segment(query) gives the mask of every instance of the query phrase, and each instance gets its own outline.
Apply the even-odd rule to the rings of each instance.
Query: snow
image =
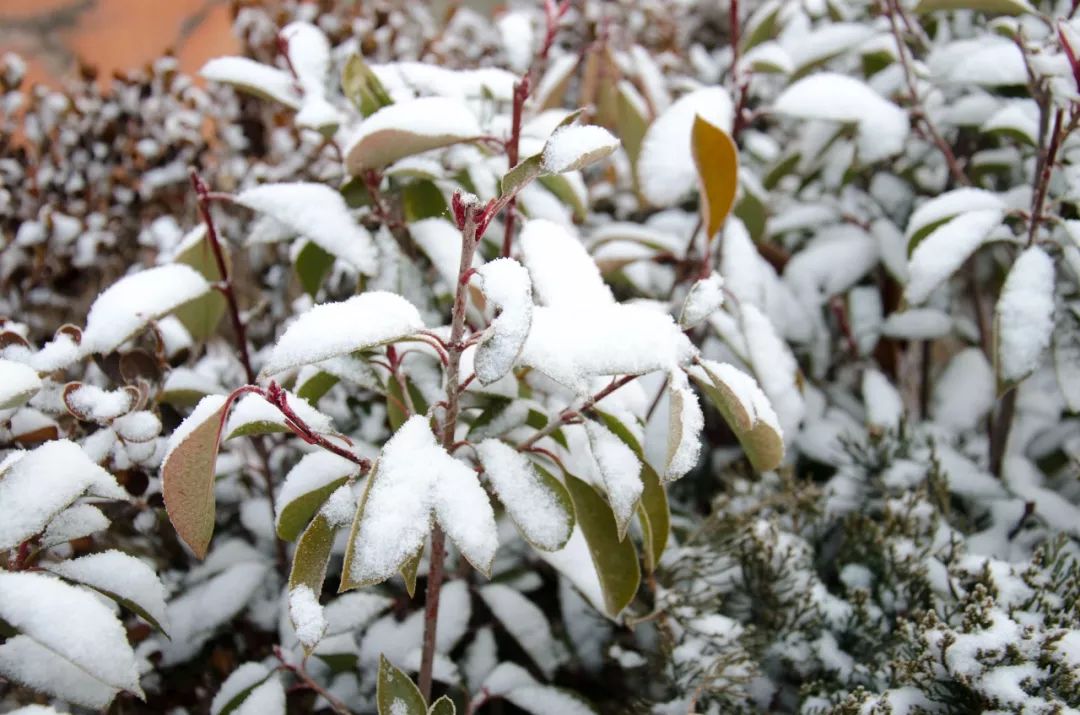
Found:
[[[323,636],[327,628],[327,622],[324,616],[323,609],[311,588],[305,584],[300,584],[293,587],[289,592],[289,610],[290,618],[294,626],[297,638],[306,648],[310,649],[314,647]]]
[[[533,57],[535,36],[530,18],[530,13],[523,11],[510,11],[497,18],[496,25],[500,33],[501,43],[511,69],[516,72],[523,73],[528,69]]]
[[[1054,324],[1054,262],[1040,247],[1034,246],[1025,250],[1016,260],[1008,274],[995,310],[997,334],[997,358],[1000,377],[1007,383],[1014,383],[1024,378],[1038,367],[1052,336]]]
[[[0,409],[5,409],[21,405],[41,389],[42,383],[37,373],[32,367],[6,359],[0,359]]]
[[[238,715],[286,715],[286,694],[278,676],[271,676],[263,683],[255,687],[234,712]]]
[[[687,363],[697,351],[670,316],[643,305],[627,304],[595,305],[578,305],[558,308],[538,307],[534,309],[532,326],[519,360],[522,364],[538,369],[553,379],[581,394],[589,393],[589,378],[601,376],[643,374],[657,370],[669,371]]]
[[[657,206],[672,206],[697,187],[697,169],[692,157],[690,137],[695,116],[699,115],[708,122],[730,133],[733,119],[733,104],[727,91],[719,86],[697,90],[680,98],[658,116],[645,133],[636,167],[642,193],[649,202]]]
[[[144,561],[117,550],[113,549],[47,565],[47,570],[69,580],[78,582],[134,603],[147,612],[163,629],[168,630],[166,611],[166,591],[156,574]]]
[[[320,513],[327,521],[331,527],[338,528],[345,526],[351,523],[354,517],[357,505],[351,486],[348,484],[344,484],[331,493],[321,508]]]
[[[510,258],[500,258],[486,264],[477,270],[485,297],[499,310],[498,316],[492,322],[478,346],[474,360],[474,367],[477,378],[483,385],[490,385],[508,373],[519,355],[528,335],[533,313],[532,287],[528,272],[521,264]]]
[[[266,679],[272,673],[266,665],[256,662],[248,662],[240,665],[227,677],[214,697],[212,702],[210,711],[211,715],[219,715],[230,702],[244,691],[251,689]]]
[[[543,168],[549,173],[562,173],[582,169],[612,154],[620,145],[619,140],[607,130],[602,127],[594,125],[572,125],[559,128],[550,137],[544,147],[542,158]]]
[[[265,399],[261,394],[246,394],[236,403],[230,414],[223,432],[227,439],[233,437],[236,432],[245,428],[254,429],[258,427],[258,432],[268,431],[258,425],[277,425],[281,431],[288,431],[285,417],[280,410]],[[308,401],[285,390],[286,405],[313,430],[318,433],[331,433],[335,432],[331,418],[315,409]]]
[[[684,302],[679,320],[679,326],[685,329],[695,327],[701,323],[712,313],[723,305],[724,297],[723,289],[724,282],[720,275],[714,271],[707,277],[696,281],[691,287]]]
[[[539,304],[549,306],[584,307],[588,305],[609,304],[614,302],[610,288],[605,284],[598,268],[580,241],[566,227],[545,219],[535,219],[525,222],[520,235],[519,242],[523,262],[531,275],[533,292]]]
[[[130,410],[134,402],[134,397],[128,390],[122,389],[107,391],[93,385],[82,384],[72,390],[65,391],[64,400],[69,407],[80,419],[98,422],[106,422],[125,414]]]
[[[880,329],[883,336],[902,339],[917,340],[931,339],[946,336],[952,329],[952,319],[948,314],[936,309],[926,308],[914,308],[903,311],[891,313],[883,322]]]
[[[306,182],[263,184],[240,192],[235,198],[236,202],[252,210],[268,215],[314,243],[332,255],[342,260],[364,275],[375,275],[377,268],[377,252],[371,234],[353,218],[343,197],[339,192],[323,184]]]
[[[856,124],[858,128],[857,144],[860,157],[864,162],[874,162],[902,152],[909,133],[909,120],[906,112],[880,95],[861,81],[841,74],[822,72],[802,78],[788,86],[775,101],[773,108],[775,112],[797,118],[825,120]]]
[[[78,445],[68,440],[52,440],[29,452],[6,470],[0,480],[0,550],[12,549],[24,540],[43,530],[52,518],[89,489],[117,492],[117,496],[126,495],[117,485],[113,476],[89,459]]]
[[[109,527],[109,520],[97,507],[87,504],[76,504],[64,510],[51,519],[45,530],[40,543],[43,548],[48,548],[104,530]]]
[[[704,416],[696,394],[690,387],[685,373],[679,369],[670,373],[669,381],[670,409],[667,457],[663,481],[672,481],[682,477],[697,465],[702,450],[701,433],[704,426]]]
[[[767,395],[775,413],[779,418],[783,433],[793,438],[797,433],[805,413],[805,407],[798,383],[798,365],[788,346],[776,333],[769,319],[751,304],[743,304],[741,312],[741,324],[747,347],[749,360],[763,392]]]
[[[330,636],[357,631],[363,628],[377,616],[393,604],[393,599],[368,591],[355,591],[337,595],[324,607],[324,616],[327,622],[326,636]]]
[[[57,579],[40,574],[0,572],[0,617],[23,635],[66,659],[106,685],[142,696],[135,656],[127,641],[124,627],[109,608],[89,592],[63,583]]]
[[[143,443],[151,441],[160,434],[162,427],[161,421],[156,414],[147,410],[140,410],[134,412],[130,412],[114,420],[111,426],[124,441],[134,443]]]
[[[395,103],[380,109],[364,120],[348,144],[345,152],[347,168],[354,175],[365,169],[381,168],[401,158],[477,137],[483,132],[475,116],[461,99],[442,97],[425,97]]]
[[[918,305],[926,301],[934,289],[961,267],[986,239],[994,229],[1001,225],[1004,214],[1000,209],[981,209],[961,214],[935,229],[922,240],[911,254],[909,265],[909,280],[905,292],[905,298],[911,305]]]
[[[220,57],[209,60],[201,69],[199,73],[202,77],[210,81],[226,83],[249,89],[281,103],[293,109],[300,108],[301,97],[293,78],[289,73],[244,57]]]
[[[295,70],[306,99],[311,95],[323,97],[331,63],[329,43],[325,35],[320,29],[308,22],[292,22],[281,29],[280,35],[287,43],[287,51],[291,66]]]
[[[344,301],[317,305],[296,319],[276,343],[262,372],[265,377],[296,366],[313,363],[395,341],[423,329],[424,325],[417,308],[400,295],[383,291],[374,291],[354,296]]]
[[[895,430],[899,425],[903,415],[903,405],[901,395],[882,372],[873,368],[869,368],[864,371],[862,381],[862,390],[863,398],[866,408],[866,419],[867,423],[876,427]]]
[[[554,637],[547,619],[542,610],[519,592],[503,584],[492,583],[479,588],[480,595],[491,612],[537,665],[547,679],[551,679],[562,660],[562,651]]]
[[[963,350],[952,358],[940,376],[935,380],[931,404],[931,414],[935,422],[958,432],[970,431],[980,426],[983,418],[993,407],[996,393],[993,369],[980,348],[969,347]]]
[[[307,494],[320,489],[334,482],[356,474],[359,468],[355,463],[325,450],[319,450],[303,456],[285,476],[285,481],[276,497],[277,517],[280,521],[283,509],[296,500]]]
[[[599,471],[602,487],[612,508],[620,534],[624,535],[644,488],[640,475],[642,467],[641,463],[630,447],[606,427],[593,420],[585,420],[585,426],[591,451]]]
[[[984,85],[989,87],[1013,85],[1026,85],[1028,78],[1027,68],[1022,51],[1013,41],[987,34],[975,39],[952,42],[932,52],[927,61],[931,74],[944,83]]]
[[[350,546],[352,558],[349,576],[356,583],[375,583],[393,576],[405,560],[411,557],[422,547],[429,532],[432,512],[442,527],[470,562],[483,573],[489,570],[497,545],[497,537],[494,513],[474,471],[448,454],[436,441],[424,417],[414,416],[405,422],[384,446],[376,467],[369,478],[360,519]]]
[[[182,264],[170,264],[151,268],[123,277],[99,295],[90,308],[80,347],[80,355],[85,356],[94,353],[107,353],[114,350],[153,320],[161,317],[183,304],[208,292],[211,288],[203,276],[189,266]]]
[[[512,73],[500,68],[488,67],[473,69],[450,69],[426,62],[404,61],[382,64],[372,64],[371,69],[397,105],[408,102],[418,95],[434,95],[447,98],[480,100],[490,96],[499,101],[508,102],[512,99],[513,85],[518,78]]]
[[[811,305],[824,303],[830,297],[847,291],[867,274],[879,261],[878,242],[862,229],[856,226],[842,225],[820,230],[814,240],[793,256],[784,269],[784,279],[802,299]]]
[[[911,214],[904,236],[909,241],[917,234],[922,232],[928,228],[966,212],[997,209],[1003,211],[1008,208],[998,195],[984,189],[963,187],[939,195],[923,203]]]
[[[103,683],[72,663],[26,636],[17,635],[0,644],[0,674],[14,682],[22,684],[37,691],[48,693],[73,704],[96,710],[103,710],[108,706],[119,690]]]
[[[487,439],[475,446],[488,480],[495,493],[527,540],[541,549],[552,550],[560,548],[569,537],[572,526],[571,517],[564,505],[544,482],[527,457],[509,445],[494,439]]]

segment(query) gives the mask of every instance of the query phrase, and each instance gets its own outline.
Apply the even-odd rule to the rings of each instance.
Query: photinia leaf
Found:
[[[428,715],[456,715],[456,709],[454,703],[445,694],[432,704],[428,711]]]
[[[255,662],[248,662],[241,665],[228,676],[222,684],[211,705],[210,715],[229,715],[234,712],[254,689],[263,683],[272,675],[272,671],[263,664]]]
[[[297,254],[293,264],[303,289],[309,296],[315,296],[332,267],[335,259],[332,255],[313,242],[305,241],[303,246]]]
[[[712,240],[722,227],[733,206],[738,184],[738,151],[729,133],[696,114],[692,127],[691,140],[692,152],[699,179],[701,218],[708,240]]]
[[[369,116],[385,106],[392,104],[392,100],[375,74],[358,54],[353,54],[348,58],[342,71],[341,82],[343,93],[365,117]]]
[[[427,218],[445,217],[450,213],[444,196],[433,181],[426,179],[419,179],[408,183],[401,189],[401,202],[406,222],[411,223]]]
[[[4,359],[0,359],[0,409],[9,409],[22,405],[40,390],[42,383],[36,371],[30,367],[22,363]]]
[[[916,13],[926,13],[944,10],[972,10],[989,14],[997,14],[1018,15],[1026,13],[1037,13],[1036,9],[1026,0],[919,0],[914,9]]]
[[[644,488],[638,509],[638,513],[643,533],[644,557],[646,570],[651,573],[656,570],[667,543],[670,530],[670,511],[665,489],[658,474],[647,461],[643,460],[642,479]]]
[[[376,698],[379,715],[427,715],[428,711],[423,696],[408,675],[396,667],[384,656],[380,656]]]
[[[411,599],[415,594],[417,576],[424,550],[423,544],[416,554],[405,561],[400,568],[400,572],[405,584],[407,593]]]
[[[140,616],[158,630],[165,633],[167,620],[166,607],[166,591],[155,573],[144,561],[116,550],[111,550],[47,565],[47,570],[67,580],[85,585],[99,592]]]
[[[478,121],[464,101],[445,97],[424,97],[383,107],[362,122],[359,131],[344,153],[347,170],[355,176],[367,169],[380,169],[400,159],[427,151],[474,139],[483,134]]]
[[[715,405],[739,441],[755,469],[760,472],[775,469],[783,461],[784,445],[778,422],[769,402],[753,378],[729,365],[703,360],[699,370],[692,370],[689,374]]]
[[[281,507],[277,519],[277,533],[280,538],[287,541],[294,540],[311,518],[325,502],[328,497],[348,480],[348,476],[343,476],[309,492],[303,494]]]
[[[303,380],[299,376],[295,388],[295,394],[300,398],[313,405],[317,403],[325,394],[339,382],[340,378],[329,372],[318,370],[313,372]]]
[[[619,531],[611,508],[601,494],[592,486],[564,471],[566,486],[574,505],[577,520],[587,543],[601,586],[608,615],[614,618],[633,601],[640,583],[640,569],[636,552],[631,539],[620,539]]]
[[[214,335],[226,309],[226,299],[220,292],[214,290],[177,307],[173,312],[196,341],[203,342]],[[173,262],[190,266],[200,273],[212,285],[223,278],[217,264],[205,227],[194,230],[184,239],[178,252],[173,258]],[[223,251],[223,256],[227,270],[230,264],[228,253]]]
[[[311,522],[300,537],[294,554],[287,587],[290,593],[299,586],[306,586],[317,599],[322,590],[328,562],[332,549],[337,528],[326,515],[319,513]],[[306,654],[310,654],[315,644],[302,643]],[[293,620],[294,629],[300,631],[300,625]],[[290,620],[294,618],[290,607]]]
[[[168,450],[161,466],[162,489],[167,515],[180,537],[200,559],[205,557],[214,528],[215,516],[215,466],[227,401],[224,396],[212,395],[203,398],[188,417],[177,427],[170,440]]]
[[[501,196],[509,196],[516,195],[522,188],[541,175],[544,171],[542,154],[536,154],[521,161],[503,176],[500,187]]]

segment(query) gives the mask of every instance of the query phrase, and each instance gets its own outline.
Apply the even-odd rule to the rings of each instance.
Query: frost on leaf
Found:
[[[148,269],[124,277],[100,294],[90,308],[80,347],[81,355],[111,352],[147,325],[150,321],[161,317],[183,304],[205,294],[211,289],[204,277],[191,267],[181,264],[169,264]]]
[[[646,131],[637,163],[636,171],[643,195],[651,203],[657,206],[672,206],[697,186],[697,172],[691,149],[691,132],[697,116],[726,132],[732,130],[733,104],[727,91],[719,87],[709,87],[683,96],[656,118]]]
[[[685,329],[696,327],[723,305],[724,297],[723,289],[724,281],[718,273],[714,272],[707,277],[697,280],[691,287],[684,302],[679,320],[679,326]]]
[[[542,156],[543,168],[550,173],[562,173],[581,169],[610,155],[619,145],[619,140],[604,128],[593,125],[571,125],[558,128],[546,142]]]
[[[483,385],[490,385],[508,373],[520,353],[529,332],[533,311],[532,290],[528,272],[517,262],[509,258],[501,258],[483,265],[477,272],[481,279],[484,295],[496,308],[499,312],[486,331],[477,348],[474,360],[474,367],[477,378]]]
[[[783,435],[778,418],[767,398],[753,378],[728,364],[703,359],[698,366],[691,368],[690,375],[710,398],[738,439],[756,471],[769,471],[779,466],[783,459],[784,453]]]
[[[428,534],[433,515],[464,556],[481,572],[489,571],[498,544],[493,510],[475,472],[462,462],[452,457],[437,442],[425,418],[414,416],[405,422],[385,445],[371,474],[352,528],[346,553],[342,590],[379,582],[393,576],[403,564],[421,549]]]
[[[823,72],[800,79],[785,89],[775,101],[774,109],[777,113],[804,119],[829,120],[858,125],[857,145],[860,157],[864,162],[878,161],[901,152],[909,134],[909,120],[906,112],[874,91],[870,86],[856,79],[840,74]]]
[[[225,396],[212,395],[203,398],[188,417],[179,425],[171,436],[161,468],[162,490],[167,514],[179,536],[200,559],[205,556],[213,533],[215,520],[215,467],[225,409],[227,405]]]
[[[109,687],[130,692],[142,697],[135,657],[121,623],[107,606],[88,591],[68,585],[53,577],[32,573],[16,573],[0,572],[0,618],[21,634],[69,661],[92,677]]]
[[[374,291],[356,296],[340,302],[320,304],[298,317],[278,340],[262,372],[264,376],[272,375],[290,368],[313,363],[402,339],[424,328],[424,324],[416,307],[399,295],[383,291]]]
[[[500,502],[504,505],[526,540],[538,548],[550,551],[562,548],[570,536],[574,523],[573,507],[564,486],[553,477],[536,469],[527,457],[505,443],[489,438],[477,445],[477,452],[488,480]]]
[[[641,462],[630,447],[610,430],[598,422],[587,420],[585,426],[591,451],[600,475],[601,486],[611,506],[615,517],[620,539],[624,539],[631,518],[640,499],[644,487],[641,478]]]
[[[286,474],[284,483],[276,498],[277,511],[276,527],[279,537],[289,541],[294,540],[314,514],[319,510],[330,495],[358,472],[359,466],[344,458],[327,451],[320,450],[306,455]]]
[[[670,409],[667,456],[664,478],[665,482],[681,478],[697,464],[701,451],[701,434],[704,424],[704,416],[696,394],[690,387],[684,372],[677,370],[670,373],[669,381]]]
[[[477,138],[482,132],[476,118],[463,101],[444,97],[426,97],[393,104],[380,109],[363,121],[345,152],[346,167],[351,174],[356,175],[367,169],[380,169],[402,158],[430,150]]]
[[[905,292],[905,298],[912,305],[921,304],[928,299],[932,291],[959,269],[963,264],[1001,223],[1004,213],[999,209],[981,209],[961,214],[934,229],[917,245],[911,255],[909,265],[909,280]]]
[[[45,528],[51,519],[87,491],[109,493],[110,498],[123,498],[127,495],[116,483],[112,475],[93,462],[77,444],[67,440],[56,440],[48,442],[24,455],[5,469],[0,477],[0,551],[11,549]]]
[[[46,566],[47,570],[65,579],[89,586],[134,611],[156,628],[163,631],[168,629],[166,610],[166,591],[156,574],[144,561],[116,550],[109,550]]]
[[[236,202],[250,209],[267,215],[296,233],[307,238],[331,255],[337,257],[364,275],[375,275],[377,268],[377,254],[374,242],[369,232],[352,217],[342,195],[326,185],[306,182],[261,184],[241,192],[235,198]]]
[[[39,391],[42,383],[36,371],[28,365],[5,359],[0,359],[0,410],[17,407],[23,404]]]
[[[995,361],[999,385],[1004,388],[1014,385],[1036,370],[1050,342],[1054,325],[1054,261],[1040,248],[1036,246],[1027,249],[1018,257],[1008,274],[995,310]]]

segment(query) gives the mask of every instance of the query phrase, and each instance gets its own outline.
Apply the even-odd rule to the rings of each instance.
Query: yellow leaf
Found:
[[[706,229],[709,240],[718,233],[732,208],[737,190],[738,162],[737,148],[728,133],[697,115],[694,121],[691,138],[692,152],[698,173],[701,198],[700,202],[703,225]]]

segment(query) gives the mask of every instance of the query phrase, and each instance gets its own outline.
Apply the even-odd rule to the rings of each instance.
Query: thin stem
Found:
[[[367,472],[371,467],[370,461],[332,442],[309,426],[291,407],[287,402],[285,390],[275,382],[271,382],[265,391],[256,389],[264,398],[278,409],[286,419],[286,424],[295,434],[308,443],[322,448],[358,465],[362,474]]]
[[[1063,135],[1062,127],[1063,123],[1064,109],[1059,109],[1055,112],[1053,128],[1050,134],[1049,146],[1040,158],[1036,187],[1032,203],[1031,218],[1029,226],[1028,247],[1035,245],[1038,227],[1042,220],[1042,216],[1045,206],[1045,200]]]
[[[461,357],[465,347],[463,339],[466,328],[465,318],[468,295],[468,279],[478,241],[478,216],[482,209],[476,200],[466,201],[459,195],[455,197],[455,213],[459,208],[461,213],[462,247],[452,317],[450,340],[447,345],[448,357],[446,372],[446,389],[447,397],[441,439],[444,448],[452,450],[460,405],[460,392],[459,385]],[[445,535],[437,523],[432,529],[430,563],[426,589],[423,645],[418,683],[419,689],[426,700],[430,700],[440,594],[444,575],[445,551]]]
[[[604,388],[588,399],[576,410],[569,408],[562,411],[557,419],[551,421],[542,429],[516,447],[517,451],[529,451],[540,440],[552,434],[563,425],[567,424],[580,417],[582,413],[587,411],[600,401],[623,386],[636,379],[639,375],[627,375],[614,380]]]
[[[351,715],[351,712],[345,704],[326,690],[308,674],[304,665],[296,666],[286,661],[279,646],[274,646],[274,654],[281,664],[281,668],[294,674],[306,689],[311,690],[325,699],[332,710],[340,715]]]
[[[990,435],[990,446],[989,465],[991,473],[1000,478],[1002,474],[1003,461],[1015,411],[1015,406],[1017,395],[1017,388],[1012,388],[1002,397],[997,417]]]

